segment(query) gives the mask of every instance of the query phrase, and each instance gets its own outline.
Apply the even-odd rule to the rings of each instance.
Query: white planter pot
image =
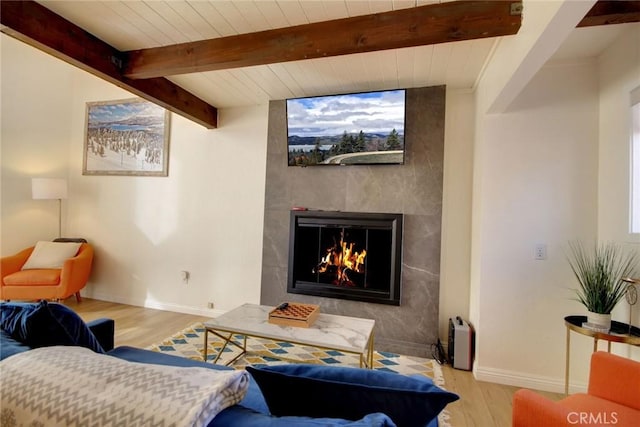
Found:
[[[602,314],[596,313],[589,311],[587,315],[587,322],[595,327],[603,329],[610,330],[611,326],[611,314]]]

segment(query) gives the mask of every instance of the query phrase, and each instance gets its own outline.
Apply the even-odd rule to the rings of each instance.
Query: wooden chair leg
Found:
[[[80,303],[82,300],[81,296],[79,291],[75,293],[75,296],[78,303]]]

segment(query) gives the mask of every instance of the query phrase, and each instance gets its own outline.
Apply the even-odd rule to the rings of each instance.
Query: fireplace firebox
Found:
[[[302,294],[395,305],[400,305],[402,250],[402,232],[403,218],[402,214],[383,213],[365,213],[322,211],[301,211],[291,210],[288,284],[287,291],[291,293]]]

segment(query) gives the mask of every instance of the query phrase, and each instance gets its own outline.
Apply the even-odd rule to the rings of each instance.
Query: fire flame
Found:
[[[364,263],[367,252],[365,248],[360,252],[354,250],[355,243],[344,241],[344,234],[341,233],[340,242],[327,249],[327,253],[321,260],[317,267],[312,271],[315,273],[324,273],[330,270],[330,272],[334,270],[336,275],[333,283],[340,286],[356,286],[349,277],[350,272],[364,273]]]

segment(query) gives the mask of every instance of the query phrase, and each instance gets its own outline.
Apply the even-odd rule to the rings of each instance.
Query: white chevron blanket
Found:
[[[186,368],[129,362],[79,347],[47,347],[24,352],[7,358],[0,362],[0,426],[18,426],[206,426],[220,411],[240,401],[246,393],[249,382],[248,372],[242,370],[220,371],[203,368]]]

